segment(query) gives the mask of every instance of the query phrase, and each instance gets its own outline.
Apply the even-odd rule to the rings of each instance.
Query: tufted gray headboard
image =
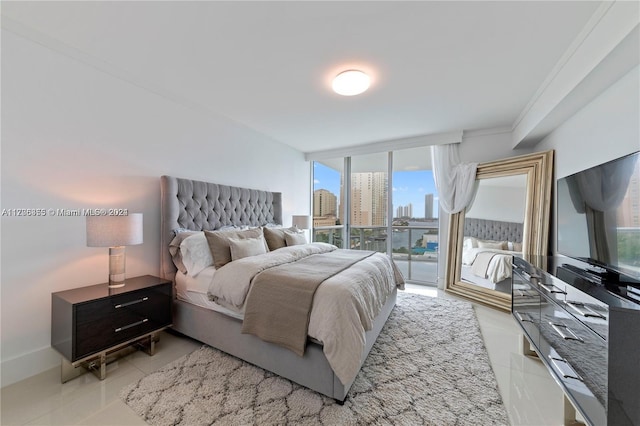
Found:
[[[517,243],[521,243],[523,240],[524,227],[522,223],[508,222],[474,218],[465,218],[464,227],[464,237],[469,236],[485,240],[504,241],[508,241]]]
[[[161,176],[161,274],[163,278],[173,280],[176,270],[169,252],[169,244],[174,236],[174,230],[178,228],[184,228],[196,231],[207,230],[215,230],[227,225],[244,226],[260,226],[270,223],[282,224],[282,208],[281,193],[242,188],[168,176]]]

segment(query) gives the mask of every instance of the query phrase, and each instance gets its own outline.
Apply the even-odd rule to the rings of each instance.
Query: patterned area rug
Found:
[[[393,424],[412,425],[477,425],[508,424],[508,420],[488,358],[473,309],[469,303],[427,297],[399,292],[397,304],[352,387],[344,405],[222,352],[205,346],[126,387],[121,394],[122,399],[150,425],[319,425]]]

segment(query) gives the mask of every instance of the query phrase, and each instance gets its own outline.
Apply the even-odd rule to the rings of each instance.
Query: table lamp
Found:
[[[117,288],[125,286],[125,246],[141,244],[143,241],[143,215],[140,213],[136,213],[126,216],[86,216],[86,238],[88,247],[109,247],[109,288]]]
[[[310,217],[307,215],[293,215],[292,218],[292,225],[298,229],[301,230],[306,230],[310,228]]]

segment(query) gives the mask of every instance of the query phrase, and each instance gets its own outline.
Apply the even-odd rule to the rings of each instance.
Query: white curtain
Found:
[[[475,180],[478,163],[461,163],[459,156],[459,144],[448,144],[446,145],[436,145],[431,147],[432,164],[434,173],[434,178],[439,198],[439,203],[445,212],[451,214],[459,212],[466,208],[473,198],[475,191]]]

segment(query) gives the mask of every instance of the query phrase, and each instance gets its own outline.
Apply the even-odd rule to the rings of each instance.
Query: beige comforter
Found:
[[[317,254],[267,269],[254,276],[251,289],[248,293],[242,329],[242,333],[252,334],[264,340],[287,348],[300,356],[304,355],[308,334],[308,327],[313,299],[318,287],[328,279],[367,257],[371,256],[374,252],[338,249],[330,252]]]
[[[395,287],[403,285],[402,277],[386,254],[376,253],[323,282],[318,288],[314,297],[309,322],[308,335],[323,343],[323,350],[327,359],[337,376],[343,384],[350,383],[358,372],[365,342],[365,332],[371,329],[374,319]],[[263,270],[319,253],[325,253],[336,250],[335,246],[322,243],[314,243],[282,248],[265,254],[237,260],[229,263],[216,271],[209,287],[209,297],[219,303],[240,312],[244,312],[247,295],[251,287],[253,277]]]

